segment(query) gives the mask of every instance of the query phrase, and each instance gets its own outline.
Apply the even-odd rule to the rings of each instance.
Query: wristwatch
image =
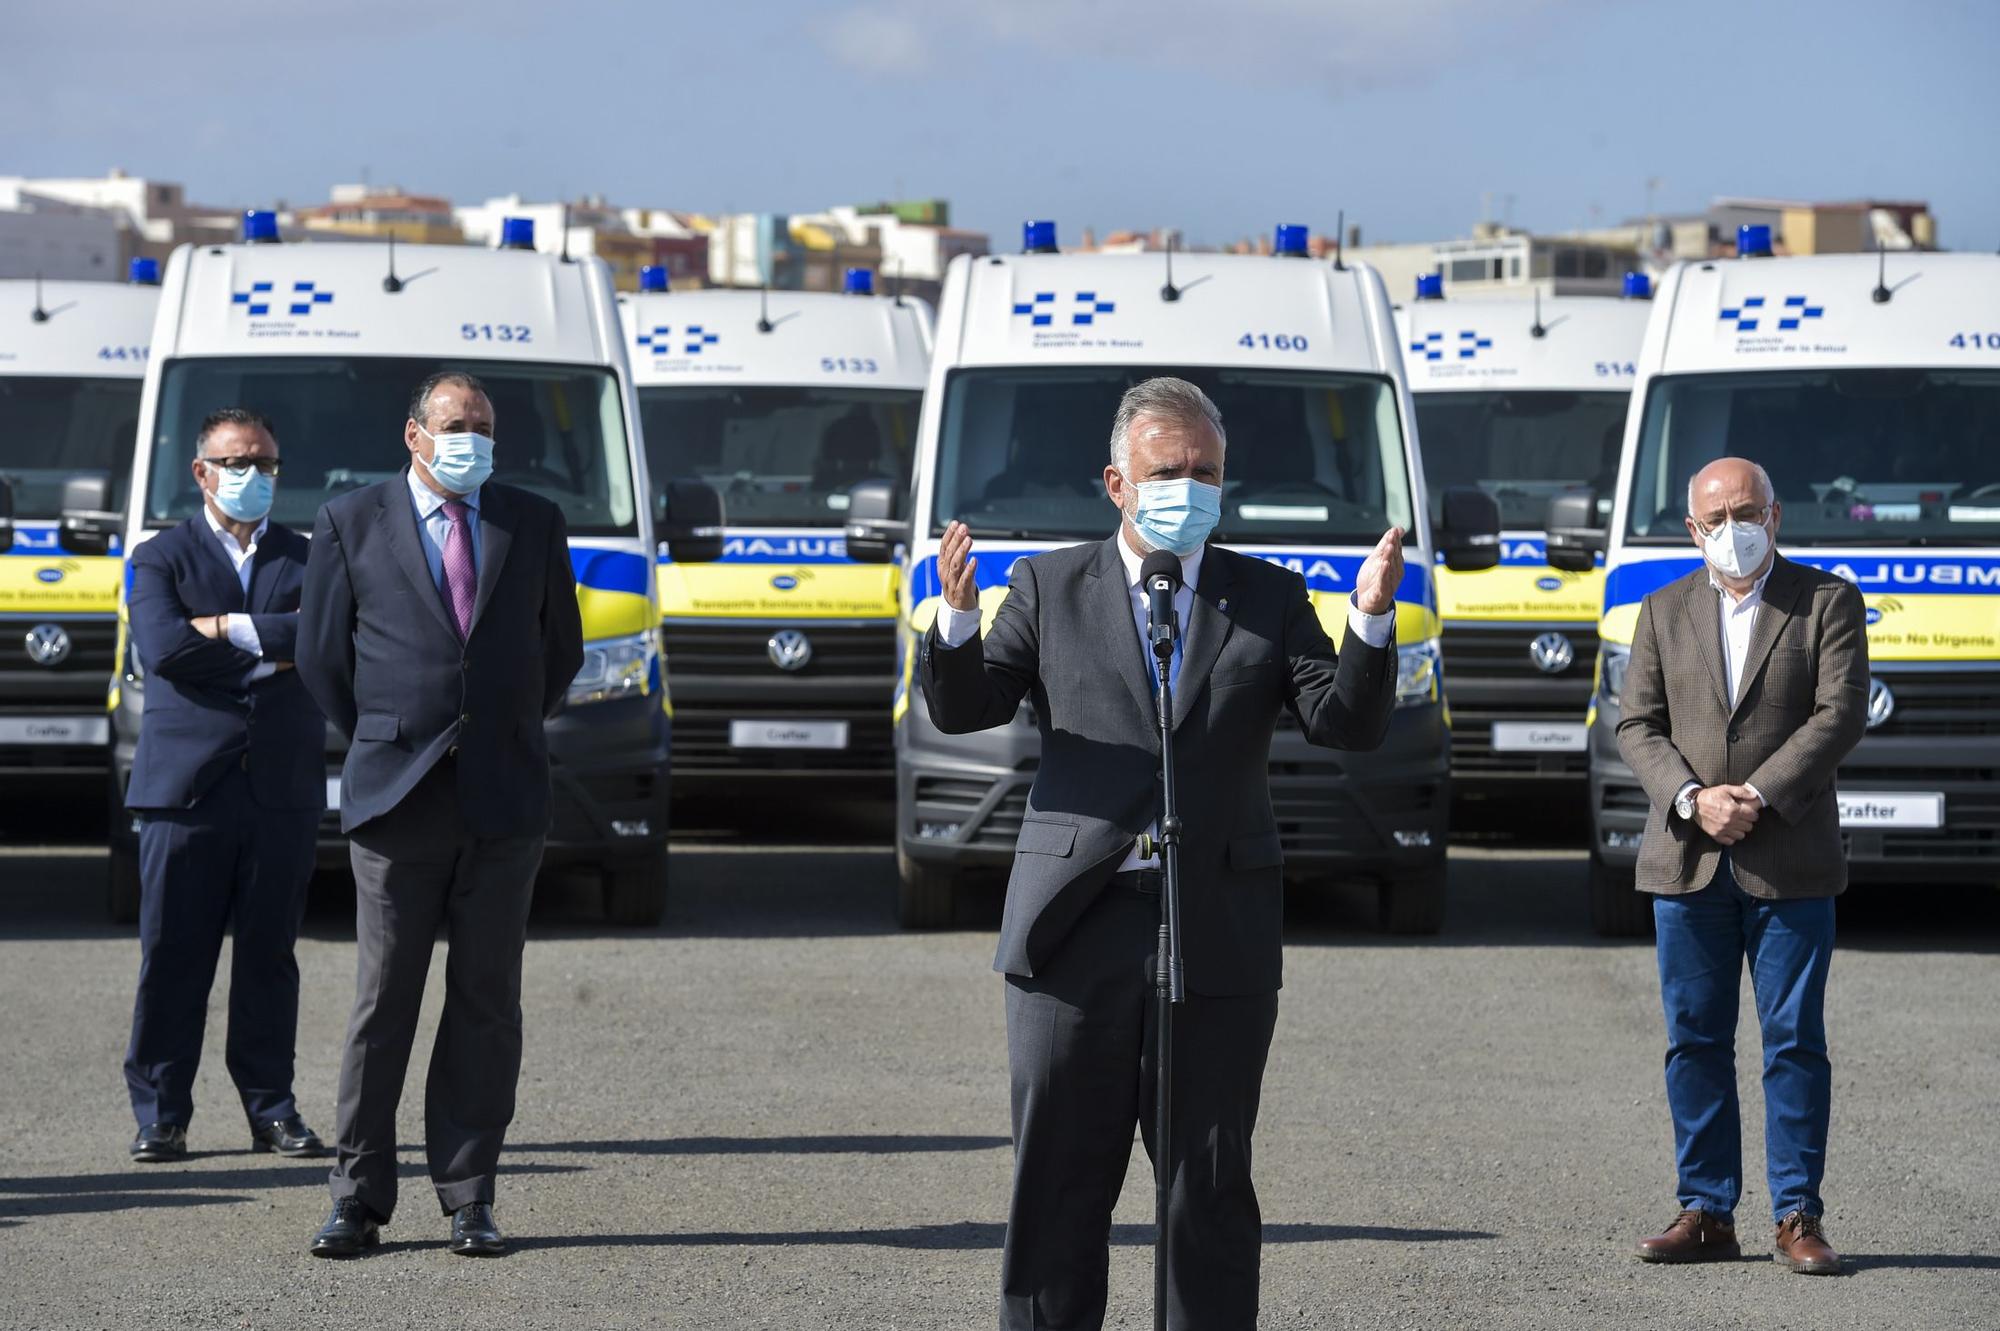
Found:
[[[1696,812],[1695,799],[1700,787],[1689,782],[1676,797],[1674,803],[1675,812],[1684,820],[1693,821]]]

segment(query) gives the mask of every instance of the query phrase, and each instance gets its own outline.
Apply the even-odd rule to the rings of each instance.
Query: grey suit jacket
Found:
[[[1763,898],[1820,897],[1841,893],[1848,881],[1836,800],[1835,770],[1863,735],[1869,677],[1864,604],[1858,589],[1842,578],[1777,556],[1756,616],[1735,706],[1729,705],[1718,598],[1704,566],[1647,596],[1642,603],[1621,699],[1619,748],[1649,795],[1651,807],[1638,862],[1637,887],[1666,895],[1700,890],[1714,878],[1723,848],[1696,825],[1672,812],[1673,799],[1686,782],[1753,785],[1768,802],[1750,834],[1729,850],[1734,875],[1745,891]]]
[[[944,733],[966,733],[1007,723],[1028,696],[1041,733],[1041,757],[1017,845],[994,967],[1028,977],[1049,960],[1159,810],[1159,747],[1151,682],[1114,536],[1105,542],[1061,549],[1018,561],[990,632],[947,650],[932,627],[921,646],[920,673],[930,717]],[[1214,995],[1272,992],[1281,984],[1282,904],[1281,850],[1268,784],[1269,748],[1280,707],[1290,706],[1311,743],[1365,750],[1381,744],[1394,706],[1394,647],[1370,648],[1349,634],[1337,658],[1297,573],[1220,547],[1209,546],[1193,598],[1174,705],[1179,806],[1187,828],[1181,850],[1186,977],[1191,992]]]

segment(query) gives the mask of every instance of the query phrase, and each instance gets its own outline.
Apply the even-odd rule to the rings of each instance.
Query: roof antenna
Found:
[[[1878,281],[1870,296],[1875,304],[1884,304],[1890,301],[1893,293],[1886,285],[1886,250],[1878,239]]]
[[[1165,260],[1166,270],[1166,281],[1160,291],[1161,300],[1170,303],[1178,301],[1182,292],[1173,282],[1172,263],[1175,235],[1170,231],[1166,238]]]
[[[760,316],[756,326],[759,332],[768,334],[773,331],[774,326],[768,318],[768,301],[769,287],[767,282],[760,290]]]
[[[395,268],[395,234],[393,230],[388,234],[388,272],[382,282],[383,291],[393,294],[402,291],[404,283],[397,275]]]
[[[49,312],[44,308],[42,288],[42,275],[38,272],[35,277],[35,304],[30,316],[34,323],[46,323],[50,317]]]
[[[1346,271],[1346,266],[1344,262],[1344,236],[1345,232],[1344,217],[1344,208],[1337,213],[1336,245],[1333,266],[1336,271]]]
[[[1534,319],[1530,331],[1532,336],[1537,339],[1544,338],[1548,330],[1542,321],[1540,303],[1540,291],[1538,287],[1534,292]]]
[[[899,308],[903,307],[905,303],[902,296],[902,288],[904,264],[903,259],[899,257],[896,264],[895,272],[892,282],[892,295],[894,305]]]
[[[566,263],[570,261],[567,251],[570,209],[568,203],[563,203],[561,214],[561,242],[559,260]]]

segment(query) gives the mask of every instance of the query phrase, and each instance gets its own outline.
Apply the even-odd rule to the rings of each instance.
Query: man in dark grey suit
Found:
[[[396,1202],[395,1119],[436,933],[449,930],[445,1004],[426,1086],[426,1141],[432,1182],[452,1225],[451,1249],[466,1255],[497,1255],[505,1246],[491,1213],[498,1157],[513,1112],[521,1052],[521,963],[530,897],[550,817],[550,779],[543,720],[557,709],[582,661],[581,625],[562,512],[545,498],[486,481],[492,470],[494,413],[483,387],[470,375],[446,372],[429,377],[414,393],[404,434],[411,465],[394,479],[340,496],[318,514],[306,572],[297,671],[332,723],[351,737],[342,778],[341,809],[357,890],[358,990],[339,1081],[331,1217],[311,1244],[316,1256],[352,1256],[373,1243]]]
[[[1031,697],[1043,744],[1006,897],[996,968],[1005,974],[1016,1166],[1002,1274],[1002,1328],[1095,1328],[1105,1319],[1109,1229],[1137,1121],[1154,1153],[1152,964],[1160,908],[1158,863],[1137,848],[1158,814],[1160,759],[1139,567],[1146,553],[1165,549],[1180,557],[1186,582],[1176,598],[1185,641],[1173,664],[1178,791],[1186,828],[1181,852],[1187,1001],[1175,1014],[1169,1324],[1177,1329],[1249,1327],[1256,1321],[1261,1225],[1251,1174],[1251,1141],[1281,981],[1282,854],[1267,781],[1270,742],[1280,709],[1290,707],[1310,741],[1331,747],[1371,749],[1384,737],[1394,703],[1393,596],[1402,575],[1401,532],[1391,528],[1358,572],[1345,641],[1337,658],[1297,573],[1205,542],[1219,514],[1225,443],[1220,413],[1195,384],[1156,378],[1129,389],[1115,418],[1104,485],[1124,519],[1110,539],[1019,560],[991,628],[981,634],[970,533],[951,523],[939,549],[945,607],[921,646],[921,679],[932,721],[947,734],[1002,725]]]
[[[1733,1210],[1742,1192],[1740,1124],[1734,1051],[1741,974],[1747,954],[1763,1041],[1767,1166],[1779,1262],[1805,1274],[1837,1273],[1840,1261],[1822,1233],[1820,1196],[1832,1093],[1823,1001],[1834,940],[1834,901],[1848,881],[1835,786],[1836,769],[1864,733],[1869,675],[1863,597],[1839,576],[1787,561],[1774,550],[1783,511],[1764,469],[1743,458],[1723,458],[1706,466],[1690,483],[1687,527],[1705,565],[1648,595],[1641,605],[1622,693],[1619,748],[1652,800],[1635,885],[1654,895],[1658,961],[1667,1027],[1666,1088],[1674,1125],[1681,1210],[1666,1231],[1641,1241],[1637,1255],[1649,1262],[1736,1260]]]

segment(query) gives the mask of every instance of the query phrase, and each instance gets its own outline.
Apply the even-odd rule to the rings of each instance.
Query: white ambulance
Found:
[[[90,480],[121,505],[130,469],[143,377],[159,293],[157,262],[135,259],[130,282],[0,280],[0,785],[22,788],[75,779],[94,806],[109,760],[106,694],[114,667],[122,561],[111,523],[102,521],[67,534],[59,522],[70,484]]]
[[[338,494],[397,475],[407,463],[402,437],[411,391],[437,368],[465,369],[483,381],[496,409],[496,480],[548,497],[565,512],[586,642],[586,661],[549,733],[556,797],[546,863],[602,867],[608,915],[623,923],[657,922],[665,900],[670,710],[658,650],[654,506],[611,281],[602,261],[536,253],[528,222],[510,218],[500,249],[372,243],[281,244],[270,213],[246,216],[244,244],[182,246],[168,263],[143,400],[126,529],[132,545],[199,512],[200,498],[187,465],[202,417],[224,405],[254,408],[274,421],[283,463],[272,519],[309,532],[319,505]],[[119,775],[128,773],[144,682],[129,657],[115,727]],[[114,837],[114,881],[130,879],[131,834]],[[329,801],[337,799],[340,737],[329,732]],[[337,819],[328,812],[325,850],[337,849]],[[701,554],[698,540],[681,557]]]
[[[932,344],[932,311],[918,299],[875,294],[869,270],[849,270],[844,293],[730,290],[668,291],[664,268],[643,269],[640,293],[618,298],[653,476],[696,478],[722,492],[729,521],[720,562],[678,562],[663,544],[659,553],[658,584],[666,657],[675,705],[673,780],[681,791],[763,786],[773,779],[878,780],[885,794],[894,767],[889,704],[894,688],[898,568],[850,560],[843,542],[849,487],[873,479],[908,486]]]
[[[1386,743],[1370,754],[1337,753],[1309,747],[1287,715],[1272,748],[1272,793],[1285,866],[1296,874],[1365,876],[1379,882],[1382,922],[1396,931],[1434,931],[1442,923],[1448,799],[1446,731],[1439,686],[1433,538],[1391,306],[1374,270],[1308,258],[1304,227],[1279,227],[1274,256],[1059,254],[1051,222],[1029,223],[1025,254],[954,260],[940,302],[940,338],[920,426],[915,497],[907,519],[885,513],[887,494],[855,495],[847,546],[857,557],[884,559],[905,546],[897,721],[899,916],[906,926],[947,923],[962,874],[1010,862],[1038,760],[1039,732],[1027,709],[1005,728],[955,737],[936,732],[913,688],[914,646],[939,609],[938,542],[947,521],[964,519],[979,544],[978,576],[988,620],[1003,599],[1012,561],[1060,545],[1104,539],[1118,524],[1102,485],[1110,423],[1125,389],[1150,376],[1178,375],[1199,384],[1220,407],[1229,439],[1223,517],[1215,539],[1300,572],[1330,633],[1343,634],[1353,578],[1371,547],[1392,523],[1410,532],[1407,575],[1398,593],[1398,705]],[[1489,500],[1470,490],[1455,498],[1488,516],[1489,529],[1453,535],[1453,562],[1491,562],[1498,538]]]
[[[1589,495],[1557,499],[1549,530],[1550,561],[1579,568],[1608,549],[1600,663],[1591,724],[1592,920],[1605,933],[1641,932],[1649,926],[1648,899],[1633,890],[1633,865],[1649,810],[1647,796],[1617,753],[1619,696],[1642,597],[1699,565],[1684,525],[1688,481],[1719,456],[1746,456],[1767,468],[1782,506],[1780,553],[1854,581],[1866,600],[1871,677],[1867,734],[1838,773],[1841,814],[1853,878],[1908,885],[1922,880],[2000,880],[2000,476],[2000,256],[1906,252],[1805,257],[1744,257],[1678,265],[1663,278],[1643,346],[1608,529],[1591,519],[1599,508]],[[1768,229],[1746,227],[1739,246],[1746,256],[1769,255]]]
[[[1626,298],[1446,300],[1438,273],[1419,278],[1416,299],[1397,313],[1431,502],[1451,486],[1477,486],[1497,500],[1503,529],[1500,565],[1480,571],[1438,570],[1442,652],[1449,689],[1454,794],[1461,797],[1525,800],[1582,800],[1588,766],[1584,725],[1594,671],[1603,568],[1558,573],[1546,563],[1543,532],[1549,500],[1570,490],[1593,489],[1608,510],[1639,348],[1650,309],[1646,275],[1632,272],[1625,280]]]

